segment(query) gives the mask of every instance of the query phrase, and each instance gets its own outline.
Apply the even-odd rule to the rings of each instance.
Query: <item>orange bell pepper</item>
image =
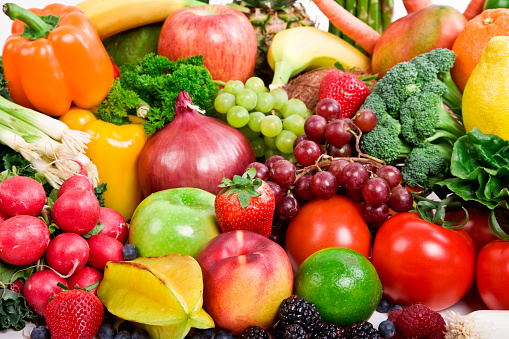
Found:
[[[92,23],[78,7],[59,4],[52,4],[42,9],[26,10],[12,3],[6,3],[3,10],[12,20],[19,19],[13,23],[12,30],[13,34],[5,41],[2,57],[4,66],[4,71],[11,97],[17,104],[34,109],[52,116],[60,116],[68,112],[72,104],[85,108],[96,106],[104,100],[114,80],[113,65]]]

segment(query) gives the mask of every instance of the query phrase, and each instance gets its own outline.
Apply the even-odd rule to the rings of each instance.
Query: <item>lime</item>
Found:
[[[346,248],[336,247],[330,247],[316,252],[307,258],[300,266],[295,276],[295,294],[315,304],[322,317],[323,321],[345,326],[370,318],[377,306],[382,296],[382,286],[374,266],[362,255],[355,251]]]

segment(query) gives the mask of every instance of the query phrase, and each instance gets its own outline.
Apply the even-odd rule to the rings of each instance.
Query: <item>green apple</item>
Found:
[[[195,257],[204,245],[221,233],[216,217],[214,207],[215,194],[196,188],[186,188],[163,189],[150,195],[141,202],[136,209],[131,220],[129,231],[128,242],[136,247],[139,256],[152,257],[175,253]]]

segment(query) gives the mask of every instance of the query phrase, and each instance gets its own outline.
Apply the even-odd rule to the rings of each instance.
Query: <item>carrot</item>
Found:
[[[485,0],[471,0],[469,4],[465,10],[463,14],[466,19],[469,20],[473,19],[475,17],[480,14],[483,10]]]
[[[313,1],[321,11],[329,20],[333,25],[346,35],[353,39],[357,43],[368,53],[372,54],[375,46],[380,37],[380,33],[375,30],[342,7],[333,0],[313,0]]]
[[[403,2],[404,6],[407,11],[408,14],[418,11],[432,5],[432,0],[403,0]]]

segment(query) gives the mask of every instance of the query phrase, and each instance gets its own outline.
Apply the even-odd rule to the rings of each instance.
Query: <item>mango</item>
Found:
[[[382,78],[393,65],[404,61],[408,61],[417,56],[437,48],[446,48],[451,49],[456,38],[466,25],[467,21],[463,15],[453,7],[440,5],[432,5],[419,11],[414,12],[395,21],[383,32],[375,46],[372,57],[372,68],[373,74],[378,74],[378,78]]]

